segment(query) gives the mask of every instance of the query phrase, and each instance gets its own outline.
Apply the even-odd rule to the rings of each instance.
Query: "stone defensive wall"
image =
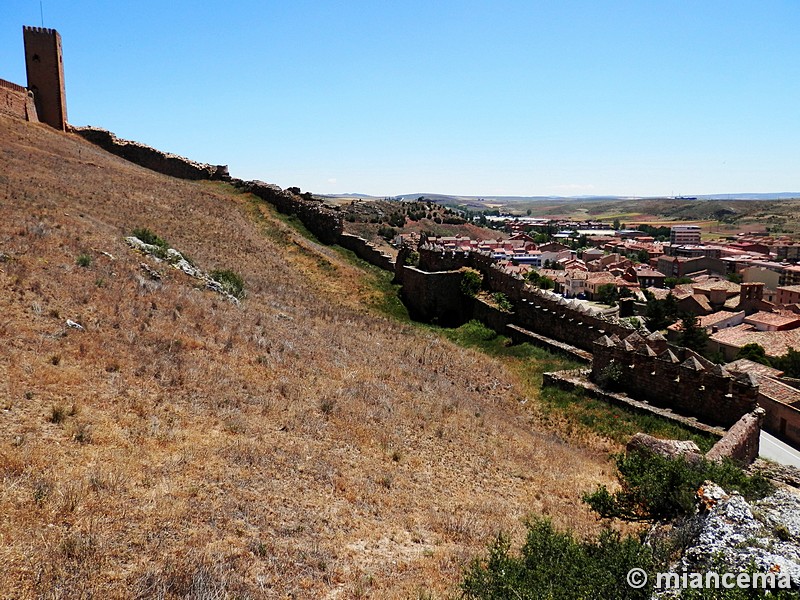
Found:
[[[423,245],[418,251],[420,269],[404,266],[397,271],[399,281],[403,286],[403,298],[413,314],[429,320],[458,325],[471,318],[479,319],[498,332],[514,336],[515,331],[530,332],[568,344],[593,354],[591,379],[599,384],[613,372],[616,389],[646,403],[698,419],[705,423],[729,428],[757,407],[758,385],[750,375],[734,375],[691,350],[669,344],[661,334],[635,330],[629,324],[548,291],[535,288],[518,276],[507,273],[498,268],[487,252],[446,252]],[[460,284],[464,266],[482,272],[484,289],[505,294],[514,305],[514,313],[503,313],[461,293]],[[413,281],[411,288],[405,289],[411,273]],[[421,269],[447,269],[439,272],[427,272]]]
[[[343,220],[340,211],[326,206],[319,200],[307,199],[288,190],[283,190],[279,186],[259,181],[246,181],[238,179],[230,179],[231,183],[238,189],[246,193],[250,193],[273,205],[280,213],[296,215],[307,229],[313,233],[321,242],[328,244],[334,244],[338,242],[343,230]]]
[[[707,460],[721,461],[728,458],[740,463],[749,465],[757,459],[759,454],[761,426],[765,413],[764,408],[756,408],[753,412],[745,414],[729,430],[722,439],[718,441],[706,455]]]
[[[489,253],[475,252],[444,252],[423,246],[418,249],[420,274],[416,272],[414,286],[418,292],[426,285],[431,288],[422,292],[425,302],[421,303],[416,300],[416,294],[403,293],[403,298],[410,310],[414,309],[423,319],[460,324],[471,318],[479,318],[471,308],[472,300],[461,294],[461,301],[464,306],[450,315],[441,314],[444,306],[453,307],[451,291],[443,292],[448,295],[448,303],[436,303],[430,299],[435,296],[438,278],[429,278],[424,285],[424,274],[431,269],[443,269],[429,273],[435,275],[445,272],[458,273],[457,269],[468,267],[480,271],[483,276],[483,288],[491,292],[502,292],[516,307],[510,322],[536,334],[555,339],[589,352],[593,351],[593,341],[604,334],[626,337],[635,330],[630,325],[568,300],[551,292],[535,288],[519,276],[507,273],[497,266]],[[405,287],[409,268],[403,267],[397,270],[397,280]],[[497,330],[505,335],[506,330]],[[399,256],[398,267],[402,264]]]
[[[410,317],[416,320],[436,323],[445,326],[459,326],[472,318],[472,305],[461,291],[461,282],[463,274],[459,271],[427,272],[412,266],[404,265],[395,273],[402,284],[400,292],[401,298],[408,309]],[[402,252],[397,264],[401,264]]]
[[[722,366],[711,362],[689,349],[668,344],[660,334],[653,334],[646,338],[635,332],[622,339],[616,335],[603,335],[593,341],[592,381],[599,382],[611,378],[618,389],[656,406],[668,407],[682,414],[696,417],[707,423],[730,427],[744,415],[753,411],[757,407],[758,385],[750,374],[733,375]]]
[[[117,138],[113,133],[103,129],[91,127],[72,127],[71,131],[109,152],[136,164],[154,171],[167,175],[183,179],[196,180],[230,180],[227,165],[212,165],[197,163],[181,156],[163,152],[137,142]]]
[[[32,122],[39,122],[33,97],[26,88],[0,78],[0,113],[4,114]]]
[[[553,293],[535,288],[527,284],[523,284],[519,299],[516,304],[517,323],[524,328],[539,334],[568,343],[576,347],[590,352],[594,351],[593,341],[604,334],[626,337],[636,330],[632,327],[612,316],[606,316],[587,308],[582,304],[569,301]]]
[[[142,167],[173,177],[191,180],[224,181],[229,182],[241,191],[252,194],[273,205],[282,213],[297,215],[306,227],[324,243],[338,243],[342,232],[342,218],[338,211],[325,206],[322,202],[305,198],[288,190],[284,190],[277,186],[260,181],[247,181],[231,178],[227,166],[198,163],[178,155],[166,153],[140,143],[117,138],[114,134],[104,129],[89,127],[73,127],[71,131],[107,151]],[[353,241],[351,245],[356,246],[357,242]]]
[[[380,251],[375,245],[361,237],[345,233],[340,233],[338,240],[338,244],[343,247],[352,251],[360,258],[371,264],[388,271],[394,271],[395,267],[395,262],[392,257]]]
[[[473,252],[463,251],[444,251],[429,245],[421,245],[417,250],[419,257],[419,268],[425,271],[433,272],[457,270],[463,267],[473,267]]]

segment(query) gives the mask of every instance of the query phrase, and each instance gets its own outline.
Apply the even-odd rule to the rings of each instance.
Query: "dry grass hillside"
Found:
[[[368,308],[372,289],[363,273],[334,250],[306,240],[254,199],[217,185],[179,181],[141,169],[71,136],[0,116],[0,565],[0,595],[4,598],[396,598],[452,595],[466,561],[483,552],[492,535],[500,529],[520,534],[526,514],[545,514],[583,534],[597,530],[594,518],[580,500],[580,493],[612,480],[604,454],[564,443],[520,403],[520,383],[487,356],[452,345],[435,334],[383,318]],[[202,270],[231,269],[244,276],[248,295],[240,307],[198,287],[194,280],[129,248],[122,239],[137,227],[147,227],[187,254]],[[162,272],[162,281],[151,280],[140,263]],[[65,326],[67,318],[82,324],[85,332]]]

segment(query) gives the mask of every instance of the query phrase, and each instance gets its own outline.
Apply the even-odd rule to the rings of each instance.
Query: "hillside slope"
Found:
[[[265,206],[220,184],[184,182],[150,172],[107,154],[77,138],[0,116],[0,383],[0,589],[5,597],[186,597],[407,597],[425,589],[444,594],[458,582],[462,567],[499,529],[519,533],[524,515],[544,513],[584,534],[594,529],[596,522],[579,500],[580,492],[611,481],[603,455],[566,445],[520,405],[517,382],[488,357],[452,345],[439,337],[380,317],[366,308],[372,291],[365,275],[334,250],[303,239]],[[127,247],[123,238],[138,226],[151,229],[205,270],[232,269],[244,277],[248,295],[240,307],[196,286],[196,281]],[[162,273],[161,281],[150,279],[141,262]],[[65,326],[67,318],[84,326],[85,332]]]

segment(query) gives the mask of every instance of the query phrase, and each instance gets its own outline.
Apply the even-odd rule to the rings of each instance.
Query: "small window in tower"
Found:
[[[38,54],[34,54],[32,58],[33,61],[36,62],[40,62],[40,57]]]

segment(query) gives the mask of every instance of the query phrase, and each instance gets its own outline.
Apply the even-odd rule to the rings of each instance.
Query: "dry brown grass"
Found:
[[[584,535],[597,529],[595,519],[579,499],[581,492],[612,480],[604,455],[592,447],[570,446],[519,403],[519,383],[488,357],[370,313],[362,302],[372,293],[361,272],[332,250],[304,239],[245,196],[227,193],[223,187],[169,179],[121,161],[78,139],[0,116],[3,169],[0,173],[0,330],[3,342],[0,352],[0,589],[3,597],[268,598],[404,598],[426,589],[442,597],[453,591],[463,566],[501,529],[520,535],[526,514],[544,514]],[[230,268],[244,276],[249,295],[240,309],[177,272],[132,252],[121,239],[135,227],[149,227],[205,269]],[[142,261],[164,273],[162,282],[153,281],[139,268]],[[86,332],[65,327],[66,318],[82,323]],[[82,253],[93,258],[88,268],[75,264]]]

